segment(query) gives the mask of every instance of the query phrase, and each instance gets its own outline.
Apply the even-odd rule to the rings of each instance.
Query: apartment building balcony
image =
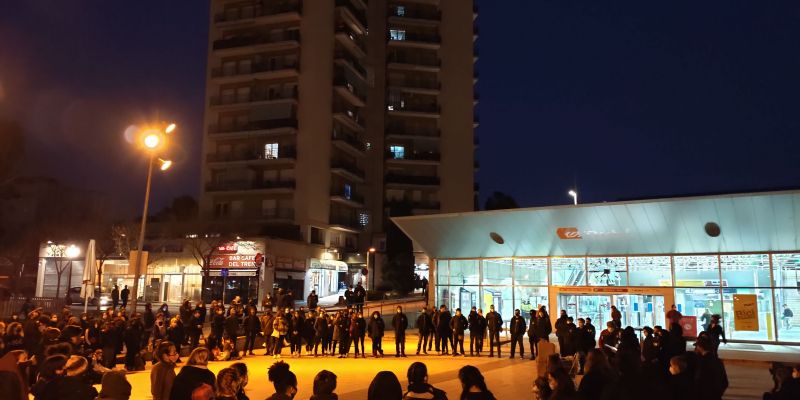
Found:
[[[387,163],[408,164],[431,165],[435,165],[440,163],[441,157],[440,153],[431,151],[421,152],[404,152],[401,157],[396,153],[389,151],[385,151],[385,159]]]
[[[366,82],[366,77],[367,73],[366,70],[357,59],[350,54],[346,52],[341,51],[337,51],[334,56],[334,62],[338,65],[348,69],[357,77]]]
[[[297,93],[292,93],[288,94],[265,93],[261,94],[251,94],[244,96],[233,95],[217,96],[210,97],[210,106],[215,109],[230,109],[241,108],[242,106],[251,107],[261,105],[285,103],[297,103]]]
[[[365,179],[365,174],[364,170],[358,167],[355,163],[351,163],[338,160],[331,161],[331,172],[341,176],[346,179],[360,183],[363,183]]]
[[[335,6],[345,20],[355,28],[359,30],[361,34],[365,34],[367,31],[367,19],[365,10],[359,8],[350,0],[335,0]]]
[[[215,14],[214,20],[217,27],[223,28],[253,25],[265,25],[300,21],[302,12],[302,5],[299,1],[294,4],[280,4],[265,6],[261,5],[240,7],[237,8],[231,7],[220,13]]]
[[[362,124],[363,122],[361,117],[357,110],[347,108],[340,105],[334,107],[333,112],[333,118],[337,121],[343,124],[348,127],[348,128],[357,132],[363,132],[365,128]]]
[[[363,231],[363,227],[357,217],[351,216],[345,216],[332,214],[329,218],[329,223],[332,229],[334,229],[353,233],[357,233]]]
[[[356,58],[359,59],[366,57],[366,44],[363,37],[353,32],[346,26],[340,26],[336,28],[335,39]]]
[[[255,149],[253,151],[245,152],[218,153],[208,154],[205,161],[211,166],[218,164],[229,164],[233,163],[238,164],[255,165],[292,164],[296,161],[296,150],[294,147],[280,146],[277,155],[266,155],[263,150],[259,151]]]
[[[388,17],[390,24],[410,25],[419,26],[434,27],[440,24],[442,16],[441,12],[437,10],[428,10],[405,8],[401,14],[397,9],[390,9]]]
[[[395,124],[391,123],[387,125],[386,132],[386,137],[389,139],[400,139],[425,140],[438,141],[441,137],[441,131],[437,128],[431,128],[427,129],[421,128],[413,128],[407,127],[401,124]]]
[[[366,94],[359,90],[356,85],[343,76],[335,76],[333,83],[334,91],[352,105],[356,107],[366,107]]]
[[[250,193],[291,193],[295,187],[295,180],[269,181],[252,181],[248,180],[245,181],[211,182],[206,184],[206,192],[224,192],[229,193],[233,192]]]
[[[252,53],[295,48],[299,46],[300,37],[299,30],[290,30],[277,35],[265,34],[245,34],[224,39],[214,40],[212,48],[216,55],[231,55]]]
[[[279,63],[271,65],[267,63],[257,63],[248,67],[236,68],[212,68],[211,75],[212,82],[219,84],[238,82],[244,80],[283,80],[289,78],[297,78],[299,75],[299,65],[295,62],[289,63]]]
[[[439,49],[441,42],[441,37],[437,34],[416,33],[410,32],[406,32],[402,35],[393,37],[391,35],[387,36],[389,46],[424,48],[434,50]]]
[[[440,82],[433,80],[409,79],[403,80],[390,80],[387,85],[389,89],[394,89],[402,92],[420,94],[432,96],[436,96],[440,94],[441,84]]]
[[[208,127],[210,136],[228,139],[228,138],[245,137],[256,135],[283,135],[296,132],[298,126],[298,122],[296,118],[287,118],[283,119],[276,119],[255,121],[251,121],[246,123],[212,124]]]
[[[413,210],[423,210],[436,211],[440,210],[440,202],[436,201],[422,201],[406,200],[402,201],[394,200],[387,200],[383,205],[388,208],[392,207],[397,204],[403,204],[410,205]]]
[[[340,129],[333,129],[332,136],[333,145],[351,154],[360,157],[364,157],[366,150],[366,144],[354,134],[348,133]]]
[[[387,103],[387,110],[391,116],[397,116],[422,117],[429,118],[440,118],[440,108],[438,104],[419,104],[404,102],[406,103]]]
[[[234,213],[222,214],[212,213],[211,218],[216,221],[234,221],[238,222],[245,221],[259,222],[276,223],[292,223],[294,220],[294,209],[290,208],[275,208],[273,209],[249,210],[239,213]]]
[[[331,192],[331,201],[346,205],[350,207],[359,208],[364,208],[364,196],[360,194],[353,192],[349,193],[345,193],[344,190],[334,189]]]
[[[405,175],[390,173],[385,176],[385,182],[387,185],[398,186],[439,186],[441,180],[436,176],[421,176]]]
[[[387,58],[387,67],[390,69],[416,71],[436,73],[440,71],[441,67],[441,60],[437,57],[422,57],[396,53],[391,53]]]

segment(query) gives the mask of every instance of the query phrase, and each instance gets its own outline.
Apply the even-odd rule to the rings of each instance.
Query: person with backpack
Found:
[[[407,372],[408,383],[408,391],[403,395],[403,399],[421,399],[448,400],[445,392],[432,386],[428,382],[428,373],[426,365],[421,362],[413,362],[410,366]]]

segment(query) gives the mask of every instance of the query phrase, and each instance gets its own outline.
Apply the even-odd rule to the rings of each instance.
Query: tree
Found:
[[[485,210],[491,210],[512,209],[519,208],[519,207],[515,200],[510,196],[502,192],[496,191],[486,200],[484,207]]]
[[[25,135],[21,126],[14,121],[0,120],[0,184],[7,182],[13,175],[14,171],[24,155],[25,145],[24,139]]]
[[[199,211],[199,207],[197,201],[191,196],[186,195],[173,198],[171,205],[164,208],[157,213],[154,217],[155,220],[161,222],[166,222],[170,221],[183,222],[192,221],[197,219]]]
[[[386,249],[386,253],[388,261],[386,268],[383,269],[383,278],[385,283],[402,294],[410,293],[414,288],[415,282],[413,244],[411,240],[392,222],[390,222],[387,230]],[[390,217],[409,216],[412,212],[412,206],[408,201],[394,202],[390,206],[389,213]]]

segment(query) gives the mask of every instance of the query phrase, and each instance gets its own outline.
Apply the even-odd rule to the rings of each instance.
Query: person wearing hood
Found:
[[[63,368],[63,376],[56,380],[56,385],[55,390],[47,391],[44,395],[45,400],[51,399],[56,400],[93,400],[98,396],[98,392],[87,378],[86,373],[88,370],[89,364],[87,360],[81,356],[74,355],[68,358]]]
[[[99,400],[128,400],[131,394],[132,388],[131,384],[127,381],[125,373],[122,371],[109,371],[103,375],[101,386],[101,390],[97,398]]]
[[[447,399],[446,393],[443,391],[434,387],[428,383],[428,373],[426,365],[421,362],[413,362],[410,366],[407,372],[408,383],[408,391],[403,395],[403,399],[422,399],[445,400]]]
[[[338,396],[334,392],[337,385],[337,376],[332,372],[326,370],[322,370],[315,376],[313,384],[313,394],[310,398],[310,400],[337,400]]]

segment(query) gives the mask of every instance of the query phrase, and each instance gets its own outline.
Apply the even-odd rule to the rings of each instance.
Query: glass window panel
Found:
[[[628,262],[629,286],[672,286],[672,274],[669,256],[644,256],[642,257],[629,257]]]
[[[514,304],[513,303],[513,295],[511,287],[491,287],[483,286],[481,289],[481,295],[479,307],[483,309],[484,315],[489,312],[490,305],[494,305],[497,312],[499,312],[506,325],[513,315]]]
[[[515,309],[520,309],[523,316],[529,321],[530,319],[530,310],[537,310],[542,305],[549,307],[548,298],[548,291],[547,287],[521,287],[517,286],[515,289]]]
[[[587,259],[588,269],[588,283],[592,286],[627,286],[627,270],[625,257],[591,257]]]
[[[449,285],[449,260],[437,260],[436,269],[436,285]]]
[[[800,291],[796,288],[775,288],[775,297],[778,327],[778,340],[786,342],[800,342],[800,314],[797,313],[800,311]]]
[[[586,282],[585,257],[559,257],[557,258],[551,258],[550,262],[551,264],[552,278],[551,279],[552,285],[559,286],[585,286]]]
[[[722,315],[722,306],[720,294],[718,288],[675,288],[675,303],[679,311],[686,316],[693,316],[697,317],[698,334],[703,329],[702,324],[703,324],[702,317],[708,309],[708,314],[718,314]]]
[[[714,287],[719,286],[719,270],[718,259],[716,255],[694,255],[690,256],[674,256],[676,286],[695,287]]]
[[[514,283],[517,285],[547,285],[548,281],[547,276],[547,258],[535,258],[531,259],[514,259]]]
[[[483,284],[498,285],[512,285],[512,270],[511,265],[512,263],[511,259],[487,259],[481,261],[482,272],[483,276]]]
[[[724,286],[735,287],[770,287],[770,274],[769,255],[765,254],[743,254],[741,255],[721,255],[720,259]]]
[[[479,284],[479,279],[478,266],[479,262],[478,260],[450,260],[450,272],[449,285],[464,285]]]
[[[460,308],[465,315],[468,313],[472,306],[478,307],[479,297],[479,286],[448,286],[443,297],[447,300],[443,302],[438,303],[447,305],[449,311],[453,314],[455,314],[455,309]]]
[[[726,335],[726,339],[747,340],[760,340],[771,341],[775,340],[773,317],[772,298],[772,293],[771,289],[761,289],[723,288],[723,296],[724,314],[721,314],[723,319],[722,322]],[[735,314],[733,308],[733,297],[737,294],[755,294],[757,298],[758,331],[737,331],[735,328]]]
[[[772,254],[773,277],[775,282],[774,286],[779,287],[788,287],[800,289],[800,254]]]

